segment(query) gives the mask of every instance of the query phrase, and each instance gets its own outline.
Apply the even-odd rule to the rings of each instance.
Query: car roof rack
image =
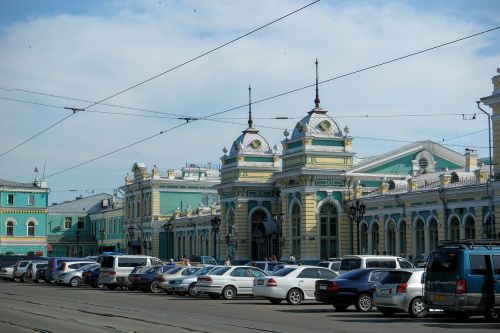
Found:
[[[483,239],[479,240],[473,239],[464,239],[462,240],[441,240],[439,241],[440,245],[438,246],[439,248],[446,247],[450,247],[471,248],[481,246],[488,248],[490,248],[494,246],[500,246],[500,240],[492,239]]]

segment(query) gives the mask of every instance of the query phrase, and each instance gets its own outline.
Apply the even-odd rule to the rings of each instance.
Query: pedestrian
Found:
[[[230,257],[228,256],[225,261],[224,264],[226,266],[231,266],[231,264]]]
[[[190,260],[191,259],[187,258],[185,264],[185,266],[191,266]]]
[[[167,266],[171,267],[175,267],[176,265],[172,258],[171,258],[167,264]]]
[[[277,259],[276,255],[272,255],[270,260],[274,262],[278,261],[277,260]]]
[[[296,258],[292,255],[294,254],[290,254],[289,260],[289,264],[296,264]]]

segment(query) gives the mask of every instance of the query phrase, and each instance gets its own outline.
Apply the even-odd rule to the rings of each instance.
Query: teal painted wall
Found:
[[[27,207],[46,208],[48,203],[48,197],[47,193],[32,193],[9,191],[10,192],[0,192],[0,205],[3,207]],[[29,198],[30,194],[34,196],[34,204],[29,206]],[[8,204],[9,195],[13,195],[13,205]]]
[[[411,174],[412,168],[412,161],[416,158],[417,153],[406,156],[383,165],[370,169],[365,172],[370,173],[382,173],[405,174]],[[458,169],[462,167],[442,158],[433,155],[434,161],[436,162],[435,169],[437,171],[443,170],[444,168],[453,169]]]
[[[194,212],[203,201],[204,195],[200,192],[180,192],[160,191],[160,214],[165,215],[173,213],[177,208],[181,209],[184,214],[189,204]],[[209,193],[208,196],[208,205],[211,205],[212,201],[216,201],[216,195]]]

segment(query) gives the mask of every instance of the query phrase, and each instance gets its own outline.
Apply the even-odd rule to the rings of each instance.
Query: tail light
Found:
[[[333,292],[337,292],[339,291],[339,287],[337,283],[333,281],[328,284],[327,290]]]
[[[456,286],[455,293],[458,294],[466,294],[467,292],[466,280],[464,279],[460,279],[456,281]]]
[[[401,294],[402,294],[406,293],[407,287],[407,283],[400,283],[402,284],[398,284],[396,288],[396,293]]]
[[[116,272],[114,271],[108,273],[111,274],[109,275],[116,276]]]
[[[271,278],[267,280],[266,286],[271,287],[277,287],[277,281],[273,278]]]

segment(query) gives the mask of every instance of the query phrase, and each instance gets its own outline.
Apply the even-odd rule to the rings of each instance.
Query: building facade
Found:
[[[34,183],[21,183],[0,179],[0,254],[9,254],[24,255],[28,254],[37,255],[47,255],[46,233],[47,211],[49,189],[46,182],[36,179]]]

